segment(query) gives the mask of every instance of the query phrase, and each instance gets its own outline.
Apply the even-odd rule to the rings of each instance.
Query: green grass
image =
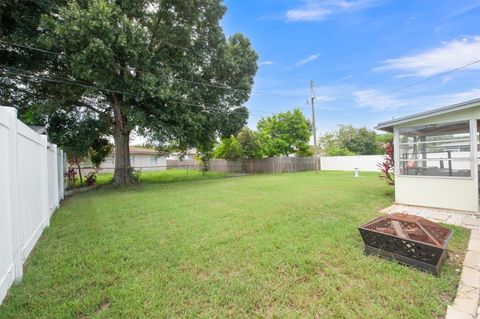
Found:
[[[227,176],[226,173],[218,172],[202,172],[197,169],[168,169],[170,170],[158,171],[144,171],[139,174],[141,183],[165,183],[182,181],[201,180],[215,178],[222,178]],[[108,185],[111,181],[114,173],[110,173],[98,173],[96,181],[98,185]],[[75,187],[80,187],[80,181],[77,177]]]
[[[211,179],[172,183],[154,183],[160,181],[182,180],[182,172],[174,172],[172,178],[142,175],[145,183],[138,187],[119,189],[105,187],[69,198],[56,213],[27,263],[22,284],[12,288],[0,309],[0,318],[316,318],[433,318],[444,315],[447,303],[452,301],[459,279],[460,257],[447,260],[440,278],[376,257],[363,255],[363,244],[356,227],[379,215],[378,210],[392,203],[392,191],[374,173],[358,179],[348,172],[301,173],[251,176],[239,178]],[[467,244],[469,232],[456,227],[450,246],[452,256],[462,256]]]

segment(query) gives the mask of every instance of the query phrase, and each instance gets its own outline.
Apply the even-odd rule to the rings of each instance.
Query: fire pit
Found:
[[[441,268],[445,260],[448,256],[447,251],[447,246],[452,234],[452,231],[428,220],[421,217],[405,214],[394,214],[386,216],[382,216],[358,228],[365,244],[365,253],[379,255],[422,270],[430,272],[437,276],[440,275]]]

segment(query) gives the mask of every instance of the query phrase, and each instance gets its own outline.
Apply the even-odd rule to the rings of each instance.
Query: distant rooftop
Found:
[[[135,155],[157,155],[158,153],[155,149],[151,149],[134,146],[129,146],[130,154]],[[115,148],[112,149],[112,154],[115,154]]]

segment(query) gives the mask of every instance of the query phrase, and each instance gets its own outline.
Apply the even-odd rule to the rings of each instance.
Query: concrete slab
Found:
[[[463,265],[474,269],[480,269],[480,252],[475,251],[471,250],[473,251],[467,251],[466,257],[465,257]]]
[[[447,308],[447,312],[445,318],[446,319],[474,319],[475,317],[473,315],[464,313],[460,310],[459,310],[452,306],[448,306]]]
[[[457,295],[453,304],[453,307],[460,310],[465,313],[474,316],[476,316],[477,311],[479,303],[479,289],[472,287],[466,285],[460,284],[457,293]]]
[[[463,224],[470,226],[480,227],[480,219],[479,219],[475,216],[468,216],[463,220]]]
[[[474,269],[469,267],[463,267],[461,277],[461,284],[479,289],[480,289],[480,272],[478,269]]]
[[[468,250],[470,250],[480,252],[480,239],[475,239],[471,238],[468,245]]]
[[[472,315],[470,314],[467,314],[459,310],[454,307],[450,306],[447,307],[447,312],[445,318],[446,319],[472,319],[476,318]]]

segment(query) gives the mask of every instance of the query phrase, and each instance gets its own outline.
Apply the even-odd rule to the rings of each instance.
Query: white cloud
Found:
[[[320,56],[319,52],[318,54],[313,54],[299,61],[297,64],[299,66],[306,64],[315,60]]]
[[[449,42],[445,42],[439,47],[415,55],[405,56],[399,58],[383,61],[383,66],[374,69],[380,71],[390,70],[406,72],[399,77],[410,76],[427,77],[455,69],[478,60],[480,60],[480,37],[474,37],[472,38],[465,38],[458,40],[453,40]],[[469,66],[469,69],[480,69],[480,63]]]
[[[258,64],[259,66],[266,65],[270,65],[275,63],[272,61],[261,61],[263,62],[259,62]]]
[[[480,88],[474,88],[469,90],[455,93],[424,95],[406,98],[402,98],[381,92],[383,90],[374,89],[370,89],[355,91],[353,94],[356,106],[360,108],[364,108],[379,112],[390,111],[402,109],[401,113],[404,113],[407,109],[409,114],[463,102],[474,99],[480,98]]]
[[[324,19],[331,14],[331,10],[326,9],[318,6],[319,5],[309,5],[305,7],[297,9],[292,9],[287,11],[285,16],[286,16],[287,21],[320,21]]]
[[[367,108],[376,111],[381,111],[397,109],[397,108],[408,105],[408,101],[401,99],[399,99],[391,95],[382,93],[382,91],[373,89],[366,90],[362,90],[353,92],[353,96],[354,96],[357,107],[363,108]]]
[[[480,98],[480,88],[474,88],[472,89],[467,91],[456,93],[444,95],[441,96],[441,100],[443,101],[443,105],[453,104],[475,99]]]
[[[377,5],[380,1],[378,0],[351,0],[347,1],[341,0],[303,0],[303,5],[299,7],[288,10],[285,14],[285,19],[288,21],[321,21],[327,18],[328,16],[339,13],[364,9],[370,7]]]
[[[474,10],[478,9],[480,6],[480,1],[473,1],[473,2],[468,4],[468,5],[461,7],[456,11],[449,16],[449,18],[453,18],[469,13]]]

